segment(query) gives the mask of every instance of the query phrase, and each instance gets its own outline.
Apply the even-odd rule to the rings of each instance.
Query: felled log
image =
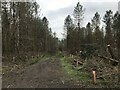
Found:
[[[112,65],[114,66],[118,65],[119,61],[111,58],[99,55],[97,56],[104,59],[107,59],[111,61],[112,61]]]

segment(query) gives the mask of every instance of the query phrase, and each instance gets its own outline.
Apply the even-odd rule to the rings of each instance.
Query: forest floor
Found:
[[[93,84],[92,81],[92,73],[89,68],[91,68],[90,66],[85,64],[79,67],[79,69],[75,67],[70,63],[67,63],[70,61],[70,57],[73,61],[72,57],[58,56],[50,56],[48,57],[36,57],[32,59],[32,62],[29,62],[27,65],[26,63],[23,65],[14,64],[14,66],[11,64],[9,64],[3,63],[2,77],[2,88],[81,88],[88,87],[86,88],[102,87],[120,87],[115,83],[117,82],[110,82],[109,84],[105,82],[102,80],[98,80],[97,84]],[[83,69],[87,69],[87,71],[85,70]],[[99,62],[98,62],[99,64],[101,63]],[[111,70],[113,70],[112,68]],[[103,69],[103,66],[102,67]],[[112,83],[112,86],[111,85]]]

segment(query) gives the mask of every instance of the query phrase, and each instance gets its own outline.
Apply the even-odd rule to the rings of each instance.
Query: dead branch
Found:
[[[111,61],[117,65],[119,62],[119,61],[111,58],[99,55],[97,56],[104,59],[107,59]]]
[[[74,63],[77,63],[79,65],[83,65],[83,62],[82,62],[78,60],[74,59]]]

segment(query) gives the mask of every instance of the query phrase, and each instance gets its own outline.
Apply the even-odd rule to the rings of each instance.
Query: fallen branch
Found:
[[[111,58],[99,55],[97,56],[104,59],[107,59],[113,62],[117,65],[119,62],[119,61]]]
[[[77,65],[83,65],[83,62],[82,62],[78,60],[74,59],[74,63],[77,63]]]

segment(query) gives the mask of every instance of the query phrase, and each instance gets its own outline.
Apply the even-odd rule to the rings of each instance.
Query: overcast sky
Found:
[[[44,15],[42,16],[46,16],[49,22],[49,27],[51,27],[53,32],[56,32],[58,38],[63,38],[62,32],[63,33],[64,31],[63,26],[64,28],[64,21],[67,15],[71,15],[72,17],[74,8],[76,6],[77,2],[80,2],[81,6],[82,4],[85,9],[86,9],[84,15],[83,26],[86,26],[87,22],[90,22],[92,17],[94,16],[95,12],[99,12],[100,16],[101,14],[101,19],[102,21],[103,15],[104,15],[106,10],[110,10],[110,9],[115,13],[118,9],[118,1],[120,1],[120,0],[98,0],[100,1],[96,0],[89,0],[89,3],[88,0],[37,0],[37,1],[40,6],[41,12]]]

